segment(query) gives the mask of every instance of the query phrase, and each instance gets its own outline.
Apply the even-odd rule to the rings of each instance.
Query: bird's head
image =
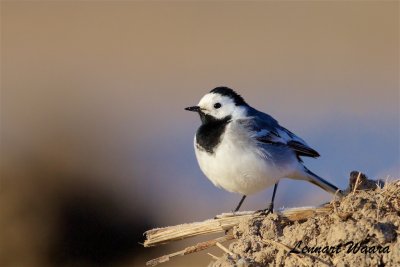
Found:
[[[193,106],[184,109],[189,111],[198,112],[200,116],[203,123],[204,123],[210,120],[223,120],[229,117],[236,119],[245,116],[246,112],[247,104],[242,97],[233,90],[227,87],[217,87],[212,90],[207,94],[203,96],[197,106]]]

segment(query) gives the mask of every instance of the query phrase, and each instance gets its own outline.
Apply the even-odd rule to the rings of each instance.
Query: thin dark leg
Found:
[[[274,186],[272,198],[270,205],[269,203],[269,207],[268,209],[272,212],[273,212],[274,204],[274,202],[275,198],[278,185],[278,181]]]
[[[272,197],[272,199],[270,203],[269,204],[267,209],[257,211],[257,212],[261,212],[261,214],[266,215],[270,214],[268,213],[273,213],[274,206],[274,202],[275,198],[278,185],[278,181],[274,186]]]
[[[246,195],[243,195],[243,196],[240,201],[235,210],[233,211],[236,212],[240,209],[240,208],[242,204],[246,197]]]

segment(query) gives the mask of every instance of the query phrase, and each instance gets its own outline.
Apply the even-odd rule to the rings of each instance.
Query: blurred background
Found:
[[[1,99],[0,266],[143,266],[146,260],[182,248],[182,243],[158,248],[142,249],[138,242],[143,242],[142,232],[151,228],[206,219],[233,209],[241,197],[214,187],[199,170],[193,150],[193,136],[200,123],[197,115],[184,111],[184,107],[197,104],[200,98],[214,87],[224,85],[235,89],[253,106],[276,117],[281,124],[303,138],[322,155],[320,159],[305,159],[310,169],[342,188],[346,187],[349,171],[361,170],[371,178],[393,179],[400,176],[399,54],[399,1],[283,2],[190,2],[2,1],[1,6]],[[300,181],[282,180],[277,194],[276,207],[288,207],[320,204],[332,197],[315,186]],[[182,257],[164,266],[205,266],[211,259],[206,254]],[[269,189],[247,199],[242,210],[257,210],[265,207],[272,193]]]

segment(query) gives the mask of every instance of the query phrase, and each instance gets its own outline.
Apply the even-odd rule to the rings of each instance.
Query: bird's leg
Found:
[[[246,195],[243,195],[243,196],[240,201],[236,208],[235,208],[234,212],[237,212],[240,208],[242,204],[246,197]]]
[[[246,197],[246,195],[243,195],[243,196],[240,201],[238,205],[237,206],[234,211],[232,211],[233,214],[239,210],[242,204]],[[213,218],[216,219],[219,217],[217,216],[215,217]],[[227,233],[227,231],[224,232]]]
[[[232,212],[233,214],[239,210],[242,204],[246,197],[246,195],[243,195],[243,196],[240,201],[239,203],[233,212]],[[227,235],[229,231],[230,230],[225,230],[225,235]]]
[[[269,209],[272,213],[273,212],[274,204],[274,202],[275,198],[278,185],[278,181],[277,183],[275,183],[273,191],[272,199],[269,205]]]
[[[257,214],[259,211],[261,215],[265,215],[265,216],[271,213],[273,213],[274,205],[274,200],[275,198],[278,185],[278,181],[274,186],[272,197],[272,199],[270,203],[269,204],[267,209],[257,211]]]

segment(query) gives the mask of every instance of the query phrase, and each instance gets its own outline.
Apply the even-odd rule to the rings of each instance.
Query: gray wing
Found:
[[[252,137],[259,142],[267,144],[283,145],[286,146],[294,151],[299,159],[300,156],[304,156],[311,157],[315,158],[320,156],[318,152],[313,149],[302,139],[290,131],[283,127],[279,125],[277,121],[269,115],[258,111],[254,109],[251,109],[248,114],[250,116],[246,119],[242,119],[240,123],[250,132]]]

